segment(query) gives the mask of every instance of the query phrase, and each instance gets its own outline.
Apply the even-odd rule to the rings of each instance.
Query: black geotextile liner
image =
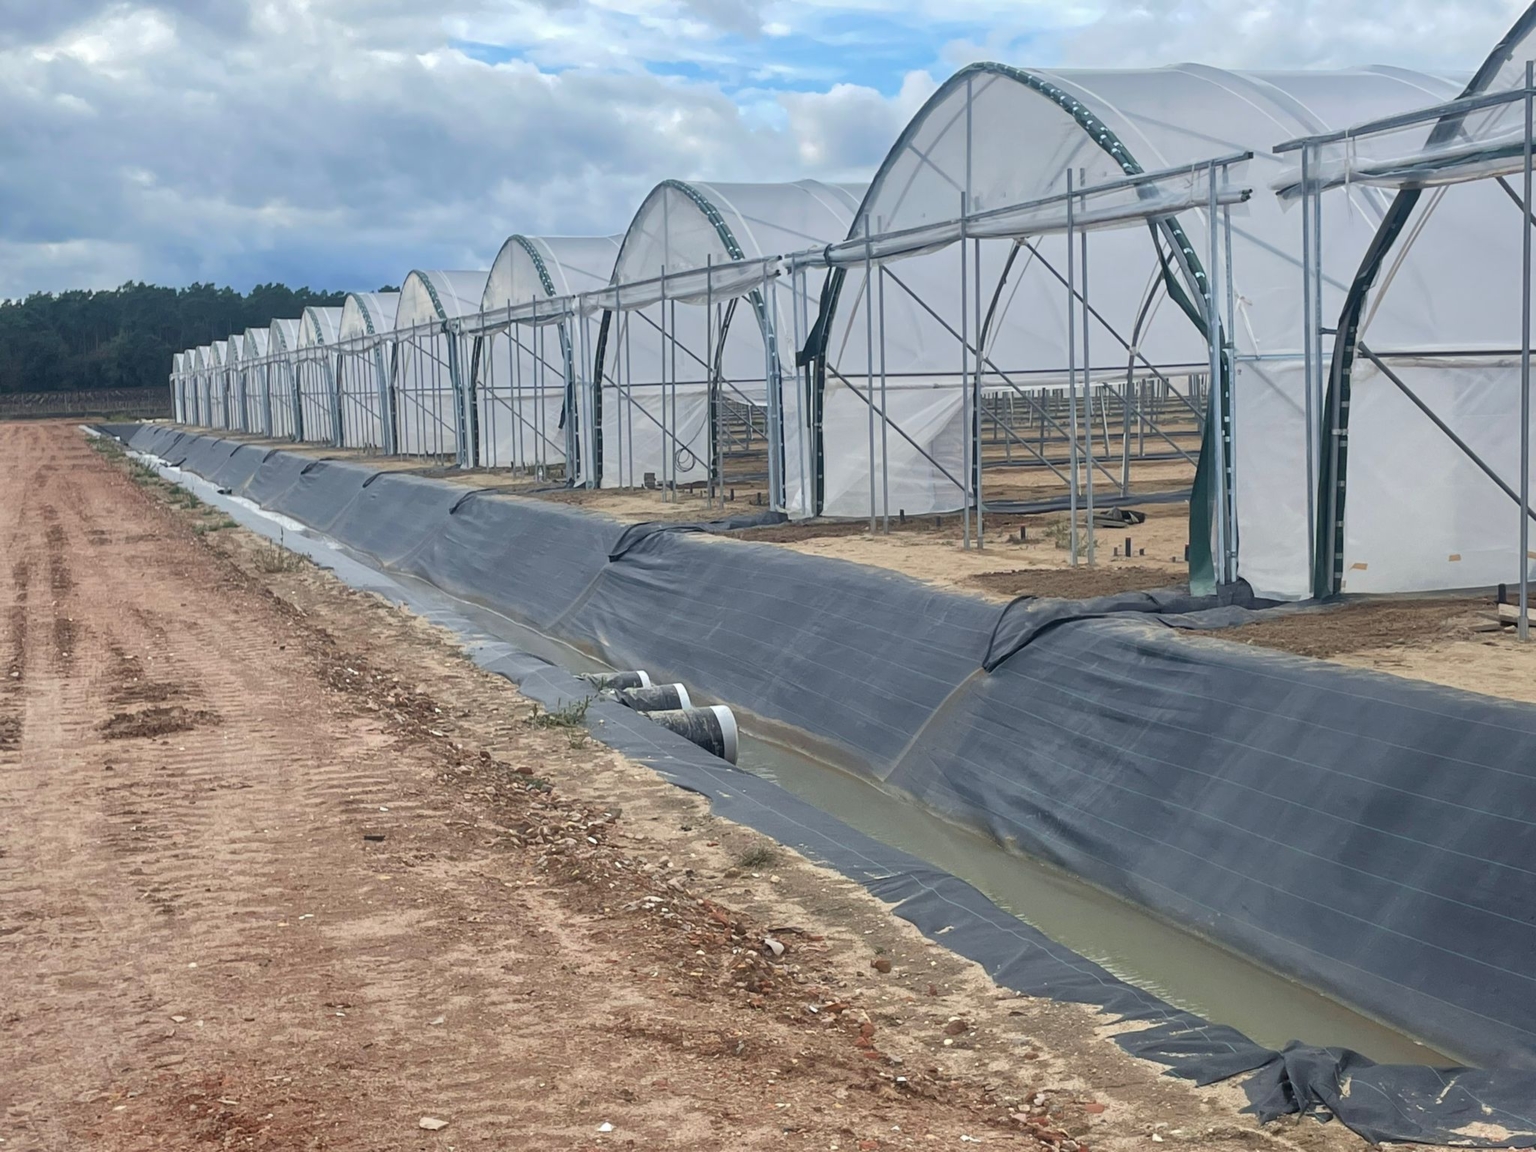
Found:
[[[1445,1049],[1466,1054],[1497,1071],[1374,1065],[1355,1054],[1295,1045],[1278,1055],[1128,987],[986,903],[967,886],[862,837],[761,780],[717,766],[721,811],[806,850],[902,905],[902,914],[985,967],[1004,985],[1160,1023],[1121,1039],[1127,1048],[1201,1081],[1261,1068],[1247,1086],[1261,1114],[1325,1107],[1370,1139],[1536,1145],[1535,864],[1536,708],[1178,633],[1145,605],[1014,606],[1010,621],[994,606],[860,566],[674,530],[643,533],[610,562],[622,526],[557,505],[474,493],[454,485],[334,463],[302,472],[279,452],[235,490],[318,528],[390,565],[592,651],[617,666],[641,666],[835,745],[847,765],[914,796],[934,810],[1050,861]],[[245,467],[223,447],[139,431],[132,445],[150,452],[158,441],[216,484]],[[1248,609],[1168,601],[1175,622],[1219,624]],[[981,668],[996,633],[1014,638],[990,674]]]

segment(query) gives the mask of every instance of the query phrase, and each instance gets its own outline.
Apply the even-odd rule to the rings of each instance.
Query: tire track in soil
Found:
[[[0,1003],[16,1006],[0,1025],[0,1044],[27,1058],[0,1069],[0,1104],[30,1116],[34,1097],[58,1082],[87,1082],[86,1092],[102,1091],[116,1079],[167,1063],[177,1042],[163,1012],[167,959],[189,945],[173,924],[219,921],[241,908],[265,916],[271,901],[209,880],[209,857],[221,857],[218,870],[266,888],[275,870],[267,852],[246,850],[251,835],[212,802],[224,790],[249,788],[299,751],[284,740],[242,758],[243,774],[232,773],[230,737],[211,722],[214,712],[184,703],[223,693],[265,706],[276,730],[280,685],[255,686],[266,636],[200,637],[166,654],[141,624],[158,596],[199,616],[216,617],[219,588],[184,531],[170,531],[138,493],[69,434],[45,444],[12,434],[0,454],[25,459],[27,447],[57,454],[59,462],[37,468],[37,485],[13,475],[27,495],[8,527],[14,556],[10,648],[21,670],[14,760],[24,769],[0,782],[0,811],[28,813],[25,822],[11,822],[0,870],[0,966],[29,976],[25,989],[0,978]],[[99,516],[123,524],[151,521],[132,547],[100,543]],[[47,637],[48,660],[27,664],[28,638]],[[50,1050],[43,1038],[62,1025],[75,1036],[68,1048]],[[259,803],[271,815],[284,808],[277,788],[267,787]],[[47,1142],[56,1124],[40,1122],[33,1136]],[[41,489],[50,499],[32,510],[28,498]],[[18,596],[40,571],[47,583]],[[229,941],[209,940],[214,956]]]
[[[282,1046],[335,1043],[332,1032],[347,1010],[326,1006],[361,1001],[369,981],[333,969],[334,948],[314,928],[303,902],[335,903],[335,821],[426,811],[399,792],[399,757],[378,720],[337,711],[338,693],[316,680],[302,634],[115,470],[104,466],[69,429],[40,442],[34,431],[0,427],[0,452],[15,500],[0,526],[12,543],[11,654],[24,676],[5,692],[17,715],[13,761],[23,770],[0,775],[0,811],[10,815],[0,858],[0,1040],[0,1111],[11,1148],[74,1142],[82,1108],[93,1122],[115,1118],[103,1101],[131,1100],[198,1079],[198,1052],[214,1053],[257,1019],[282,1018]],[[152,1134],[116,1133],[96,1146],[159,1147],[175,1140],[180,1123]],[[416,964],[380,964],[383,988],[404,971],[404,989],[421,973]],[[302,928],[300,977],[272,971],[294,947]],[[46,638],[47,660],[26,662],[32,638]],[[28,474],[28,450],[55,458]],[[382,925],[391,936],[409,919],[391,916]]]

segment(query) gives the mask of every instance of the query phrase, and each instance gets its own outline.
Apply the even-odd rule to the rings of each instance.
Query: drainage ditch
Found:
[[[828,764],[779,738],[765,739],[746,718],[739,734],[738,767],[765,777],[866,835],[916,856],[973,885],[998,906],[1128,982],[1212,1022],[1230,1025],[1262,1044],[1278,1049],[1294,1038],[1321,1046],[1350,1048],[1381,1063],[1447,1065],[1454,1060],[1404,1034],[1048,865],[1008,850],[986,837],[941,819],[916,804]],[[418,578],[391,572],[395,580],[452,600],[456,610],[486,632],[576,674],[612,672],[603,662],[478,603],[454,597]],[[693,686],[695,706],[705,686]]]

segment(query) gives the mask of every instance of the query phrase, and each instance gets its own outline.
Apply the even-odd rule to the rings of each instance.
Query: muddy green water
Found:
[[[740,768],[771,778],[791,792],[873,838],[910,853],[972,884],[1000,907],[1125,980],[1210,1021],[1230,1025],[1264,1045],[1278,1048],[1294,1038],[1316,1045],[1349,1047],[1382,1063],[1453,1064],[1453,1060],[1406,1035],[1051,866],[1006,849],[982,835],[939,818],[910,801],[827,764],[786,743],[754,734],[748,717],[741,726]],[[479,604],[450,597],[463,614],[487,632],[574,672],[607,671],[608,665]],[[707,694],[707,685],[696,685],[695,695]]]

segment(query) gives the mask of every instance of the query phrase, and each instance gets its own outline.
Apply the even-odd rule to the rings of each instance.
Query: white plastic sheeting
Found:
[[[460,340],[448,330],[447,320],[474,315],[480,307],[488,271],[415,271],[410,272],[402,284],[394,328],[395,344],[390,391],[395,444],[401,454],[466,459],[466,445],[460,441],[461,414],[458,409],[464,379]]]
[[[1519,581],[1519,507],[1374,365],[1363,361],[1354,370],[1351,403],[1342,593],[1392,593],[1484,587]],[[1519,356],[1486,353],[1459,357],[1416,357],[1400,351],[1382,359],[1408,387],[1511,487],[1518,487],[1520,436]],[[1501,309],[1513,328],[1518,322],[1508,300]]]
[[[1249,180],[1263,188],[1287,164],[1270,149],[1292,136],[1445,98],[1449,84],[1397,70],[1241,74],[1195,65],[1135,71],[1030,72],[991,64],[968,67],[946,82],[910,124],[882,166],[850,232],[850,239],[928,227],[1062,193],[1069,169],[1080,186],[1109,183],[1131,172],[1172,168],[1238,152],[1255,152]],[[872,391],[881,365],[869,357],[867,296],[877,313],[883,286],[886,382],[883,398],[891,422],[912,438],[888,434],[890,511],[946,511],[963,506],[964,454],[962,372],[981,347],[983,392],[1018,396],[1065,383],[1067,360],[1066,240],[1058,235],[1016,246],[1008,239],[966,244],[967,315],[961,318],[961,244],[894,263],[866,290],[862,267],[846,269],[828,333],[823,422],[823,509],[828,515],[869,515],[871,469],[883,461],[881,437],[869,451]],[[1238,372],[1234,392],[1239,571],[1266,594],[1306,595],[1307,483],[1300,388],[1292,387],[1286,362],[1299,360],[1302,338],[1300,219],[1271,196],[1259,196],[1232,216]],[[1175,379],[1206,370],[1206,343],[1197,326],[1166,293],[1157,249],[1148,229],[1096,232],[1088,244],[1087,296],[1096,318],[1087,335],[1095,380],[1157,373]],[[1349,188],[1323,214],[1334,306],[1385,205],[1379,192]],[[1178,216],[1198,263],[1206,253],[1206,212]],[[1171,258],[1174,277],[1192,298],[1199,281]],[[1166,225],[1157,239],[1166,252],[1173,241]],[[978,298],[986,335],[976,341]]]
[[[337,346],[338,389],[341,405],[341,443],[348,447],[389,449],[391,445],[386,434],[387,424],[389,367],[392,355],[392,338],[399,302],[399,293],[352,293],[345,298],[338,325]]]
[[[190,351],[187,365],[188,375],[187,390],[190,398],[191,420],[195,426],[208,426],[209,403],[207,394],[208,374],[207,363],[212,350],[207,346],[201,346]]]
[[[249,329],[243,336],[241,356],[245,395],[245,430],[271,435],[270,400],[270,377],[273,369],[268,359],[270,329]]]
[[[1357,336],[1334,355],[1318,406],[1327,421],[1318,440],[1327,447],[1320,462],[1317,593],[1386,593],[1482,587],[1520,581],[1520,507],[1485,468],[1513,492],[1519,492],[1521,423],[1522,177],[1507,181],[1492,178],[1523,166],[1525,99],[1476,108],[1466,101],[1524,89],[1526,62],[1536,55],[1535,8],[1525,13],[1457,101],[1423,123],[1397,130],[1359,134],[1311,149],[1311,173],[1327,181],[1366,179],[1386,187],[1401,186],[1373,246],[1380,259],[1359,259],[1341,271],[1361,284],[1350,305],[1326,309],[1322,323]],[[1289,172],[1277,182],[1289,193],[1296,181]]]
[[[506,321],[476,333],[473,348],[473,445],[477,464],[543,473],[553,465],[564,465],[570,452],[581,458],[591,451],[591,438],[579,412],[566,413],[567,397],[576,397],[590,356],[591,327],[572,315],[548,324],[539,321],[539,304],[599,289],[609,283],[622,238],[529,237],[515,234],[502,245],[485,285],[480,310],[486,320],[507,317]],[[528,306],[535,314],[527,321],[514,321],[509,317],[516,306]],[[551,306],[550,315],[569,311]]]
[[[335,348],[341,320],[341,308],[305,308],[299,320],[297,345],[292,363],[299,403],[297,434],[300,440],[332,444],[338,443],[338,411],[335,366]]]
[[[289,439],[296,438],[296,413],[298,404],[293,356],[297,349],[300,336],[299,320],[284,318],[273,321],[269,328],[269,354],[273,360],[269,383],[273,419],[270,436]]]
[[[188,352],[178,352],[173,354],[170,384],[172,397],[173,419],[178,423],[190,423],[188,406],[185,393],[186,372],[185,363]]]
[[[777,284],[763,258],[799,252],[845,238],[863,188],[808,181],[780,184],[710,184],[667,181],[652,190],[628,229],[610,281],[618,290],[601,322],[596,361],[601,438],[593,454],[596,474],[585,459],[579,479],[610,487],[704,484],[725,452],[761,462],[762,479],[781,474],[784,508],[792,517],[814,514],[808,481],[812,434],[802,389],[790,382],[802,327],[795,314],[809,311],[800,282]],[[746,282],[731,284],[708,275],[715,265],[749,264]],[[782,462],[769,460],[763,431],[771,420],[781,428]],[[718,414],[735,413],[734,421],[710,421],[712,402]],[[675,293],[666,283],[678,276]]]
[[[228,385],[227,394],[228,400],[227,427],[233,430],[246,431],[246,396],[245,365],[243,361],[245,334],[241,332],[230,336],[226,343],[226,356]]]
[[[229,343],[227,339],[213,342],[209,347],[209,390],[208,423],[211,427],[223,429],[229,427],[230,394]]]

